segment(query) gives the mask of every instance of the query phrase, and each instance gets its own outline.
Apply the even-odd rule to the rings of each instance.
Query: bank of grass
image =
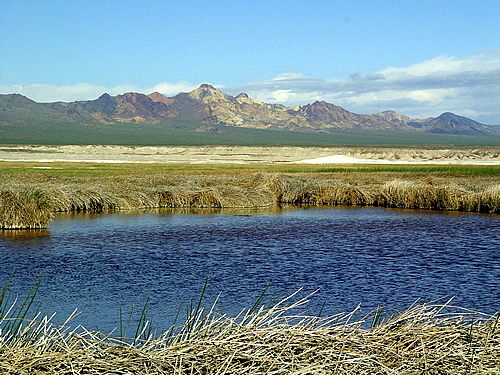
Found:
[[[45,194],[39,190],[28,189],[28,190],[23,189],[21,190],[0,190],[0,229],[39,229],[46,228],[50,220],[53,216],[51,207]]]
[[[75,324],[77,316],[73,315],[62,325],[51,324],[52,317],[38,313],[29,314],[39,282],[24,301],[20,304],[6,302],[6,287],[0,298],[0,373],[6,374],[209,374],[498,374],[500,370],[500,334],[499,313],[492,316],[438,302],[415,305],[402,312],[394,311],[387,314],[380,308],[365,316],[360,316],[359,310],[323,317],[309,314],[307,308],[308,297],[300,298],[297,292],[266,305],[260,297],[254,305],[234,318],[218,313],[216,304],[207,310],[203,306],[203,293],[198,303],[191,304],[181,322],[164,332],[156,332],[149,324],[145,306],[137,324],[128,329],[128,321],[120,315],[119,331],[108,333],[88,330]]]
[[[334,166],[275,164],[263,165],[214,164],[116,164],[72,163],[3,163],[0,173],[0,228],[35,228],[46,227],[52,212],[104,212],[133,209],[178,208],[267,208],[284,204],[377,206],[386,207],[493,213],[500,213],[500,166],[468,165],[342,165]]]

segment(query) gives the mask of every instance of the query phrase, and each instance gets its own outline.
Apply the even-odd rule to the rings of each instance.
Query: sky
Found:
[[[0,94],[19,93],[39,102],[68,101],[95,99],[105,92],[114,95],[132,91],[148,94],[155,91],[171,96],[194,89],[203,83],[209,83],[231,96],[243,92],[258,100],[292,106],[324,100],[356,113],[374,113],[390,110],[416,118],[436,117],[448,111],[488,124],[500,124],[500,0],[363,1],[349,0],[202,1],[66,0],[62,1],[40,0],[0,1]]]

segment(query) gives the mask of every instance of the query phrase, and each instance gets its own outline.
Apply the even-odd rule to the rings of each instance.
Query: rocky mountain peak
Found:
[[[377,116],[387,121],[396,121],[407,122],[411,121],[411,118],[407,116],[399,114],[393,111],[387,110],[389,111],[384,111],[376,114],[375,116]]]
[[[218,90],[215,87],[210,84],[206,83],[204,83],[199,86],[200,89],[209,90]]]
[[[201,100],[206,97],[210,97],[208,96],[219,98],[225,98],[227,95],[222,92],[213,86],[205,83],[201,85],[196,89],[190,92],[189,96],[194,99]]]
[[[147,96],[143,94],[140,94],[131,92],[127,92],[122,95],[118,95],[117,98],[122,98],[128,101],[132,101],[134,102],[138,100],[143,99]]]
[[[436,119],[442,120],[445,121],[456,120],[465,119],[464,117],[456,115],[450,112],[444,112],[444,113],[437,117]]]
[[[111,99],[111,97],[108,93],[104,93],[100,96],[99,96],[98,100],[106,100]]]
[[[354,117],[357,116],[350,112],[339,106],[323,101],[315,101],[314,103],[299,107],[299,112],[305,115],[310,121],[333,122],[342,122],[348,120],[352,120],[359,121]]]
[[[149,99],[150,97],[154,102],[158,102],[166,104],[170,104],[174,102],[174,100],[158,92],[154,92],[148,95]]]
[[[494,134],[498,131],[468,118],[449,112],[445,112],[438,117],[430,120],[425,123],[427,130],[432,133],[449,134],[471,135],[490,134]]]
[[[250,105],[255,105],[259,107],[264,106],[264,103],[258,100],[250,98],[246,93],[241,93],[234,98],[234,99],[237,103],[241,104]]]

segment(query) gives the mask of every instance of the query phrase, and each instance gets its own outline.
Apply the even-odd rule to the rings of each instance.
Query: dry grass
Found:
[[[27,190],[21,192],[5,190],[0,192],[0,229],[35,229],[46,228],[53,215],[51,208],[45,195],[39,191]]]
[[[383,186],[378,196],[375,204],[386,207],[439,210],[462,211],[492,213],[500,213],[500,185],[489,187],[479,192],[471,192],[453,184],[441,185],[435,185],[431,183],[423,183],[395,180],[387,183]]]
[[[389,207],[417,209],[450,210],[459,210],[462,206],[462,198],[466,193],[454,186],[436,186],[432,184],[418,183],[414,183],[407,181],[396,180],[385,184],[382,188],[378,197],[378,205]]]
[[[270,175],[265,183],[268,188],[272,191],[276,198],[276,203],[291,204],[330,205],[364,205],[371,204],[370,194],[351,184],[336,179],[304,178],[274,174],[276,175]]]
[[[288,374],[500,374],[500,326],[498,316],[488,316],[443,304],[430,304],[416,305],[401,313],[393,313],[383,319],[379,310],[359,319],[357,310],[326,318],[302,315],[307,298],[290,302],[296,295],[290,295],[269,308],[253,308],[234,318],[218,314],[213,308],[207,313],[197,308],[182,326],[156,336],[151,335],[140,340],[117,338],[80,327],[71,331],[66,324],[61,327],[50,325],[50,319],[27,322],[25,330],[7,344],[0,335],[0,373],[13,375],[38,374]]]
[[[464,199],[464,210],[467,211],[492,212],[496,213],[500,213],[500,185],[496,185],[498,186],[493,186],[475,194],[468,196]]]
[[[128,175],[114,172],[108,176],[63,176],[49,172],[37,175],[20,173],[4,174],[0,189],[3,193],[0,204],[0,217],[4,228],[22,227],[31,228],[47,226],[50,211],[38,204],[36,200],[26,199],[34,190],[40,193],[53,211],[70,212],[102,212],[133,209],[186,208],[261,208],[284,204],[381,206],[386,207],[500,213],[500,186],[496,175],[455,175],[437,176],[419,172],[332,172],[315,173],[303,172],[286,173],[234,170],[192,171],[182,174],[177,171],[167,171],[162,174],[156,170],[142,173],[136,171]],[[41,218],[25,220],[28,216]]]

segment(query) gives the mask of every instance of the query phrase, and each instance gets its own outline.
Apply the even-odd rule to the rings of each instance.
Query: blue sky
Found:
[[[289,106],[323,100],[336,104],[356,113],[374,113],[388,109],[414,117],[425,118],[449,111],[491,124],[500,124],[500,0],[468,1],[382,1],[165,1],[78,1],[29,1],[17,0],[0,2],[0,93],[20,93],[38,101],[65,101],[93,99],[105,92],[115,95],[130,91],[149,93],[156,90],[168,96],[188,91],[203,83],[210,83],[232,96],[244,91],[252,97],[266,102],[281,103]]]

